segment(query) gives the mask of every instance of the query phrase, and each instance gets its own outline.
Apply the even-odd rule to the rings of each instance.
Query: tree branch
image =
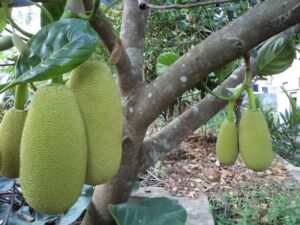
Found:
[[[300,22],[300,4],[298,0],[287,0],[279,1],[267,0],[263,3],[258,5],[239,18],[235,20],[224,28],[214,33],[192,49],[178,60],[162,75],[157,78],[148,85],[140,89],[136,96],[136,101],[135,108],[129,113],[133,114],[136,123],[142,125],[149,125],[161,112],[165,107],[175,101],[182,93],[191,88],[198,82],[206,77],[209,73],[218,69],[222,66],[241,56],[242,53],[247,51],[274,35]]]
[[[132,76],[135,78],[136,82],[141,83],[143,80],[143,67],[144,59],[143,52],[144,54],[145,34],[145,29],[147,22],[148,10],[144,11],[140,11],[138,7],[138,2],[134,0],[124,0],[123,3],[124,3],[122,23],[121,30],[121,38],[127,53],[131,61],[133,69],[132,70]]]
[[[120,41],[115,33],[113,28],[111,24],[105,14],[101,9],[98,9],[95,20],[90,21],[90,23],[93,28],[98,34],[104,44],[107,48],[110,55],[114,50],[115,46],[117,46]],[[115,66],[117,70],[118,76],[118,81],[121,92],[123,96],[126,96],[134,86],[135,82],[136,83],[134,78],[132,75],[132,71],[131,62],[125,50],[121,50],[121,54],[119,59]],[[84,0],[85,10],[92,10],[92,0]],[[122,46],[118,46],[122,48]]]
[[[208,95],[195,105],[183,113],[160,131],[152,136],[145,139],[143,145],[140,158],[141,172],[143,171],[153,164],[163,155],[167,153],[194,131],[202,125],[206,124],[208,120],[218,113],[227,103],[227,101],[220,100],[211,95]],[[216,92],[227,95],[231,93],[226,89],[228,88],[235,87],[243,81],[245,72],[245,66],[244,64],[234,71],[231,76],[224,81],[220,86],[215,89]],[[300,24],[298,24],[277,35],[282,37],[289,38],[294,34],[300,32]],[[254,77],[256,74],[255,60],[252,59],[251,65]],[[267,44],[275,37],[271,37],[265,44]],[[261,54],[259,50],[257,54]]]
[[[208,120],[218,113],[228,102],[216,98],[209,94],[210,95],[205,96],[202,100],[183,113],[160,131],[149,138],[145,138],[144,142],[141,157],[141,172],[148,168],[150,166],[154,164],[160,157],[168,152],[172,149],[194,131],[202,125],[206,124]],[[224,95],[229,95],[227,88],[233,88],[239,84],[243,81],[245,69],[244,65],[239,68],[217,88],[213,90]]]
[[[156,5],[150,4],[145,0],[140,0],[139,3],[139,8],[142,10],[149,9],[147,8],[154,10],[160,10],[173,9],[177,9],[192,8],[204,6],[215,4],[219,4],[231,2],[234,0],[218,0],[208,1],[204,1],[188,4],[182,4],[164,5]]]

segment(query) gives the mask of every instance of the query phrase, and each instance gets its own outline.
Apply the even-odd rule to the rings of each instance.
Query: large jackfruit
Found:
[[[62,213],[72,206],[80,194],[83,187],[86,173],[87,149],[85,131],[83,121],[77,103],[70,89],[62,85],[51,85],[40,88],[36,93],[32,101],[25,123],[21,142],[20,175],[21,187],[25,198],[29,205],[39,212],[50,214],[55,214]]]
[[[13,109],[9,109],[4,116],[4,117],[0,126],[0,153],[2,157],[1,175],[8,178],[15,178],[19,177],[20,159],[20,145],[22,133],[27,113],[28,112],[24,111]]]
[[[86,179],[86,183],[94,185],[104,183],[111,179],[117,172],[119,168],[121,159],[121,149],[123,126],[123,120],[120,95],[116,84],[107,65],[101,62],[94,60],[88,60],[79,67],[72,71],[69,85],[75,96],[80,108],[83,118],[86,130],[88,150],[88,158]]]
[[[222,124],[219,131],[217,139],[216,148],[216,153],[217,157],[221,164],[226,165],[230,165],[234,164],[238,156],[238,135],[237,128],[234,122],[230,121],[226,119]]]
[[[266,170],[270,165],[272,161],[272,142],[267,123],[263,114],[261,111],[246,110],[243,114],[240,121],[239,128],[239,142],[240,150],[243,160],[248,168],[252,170],[257,172]]]

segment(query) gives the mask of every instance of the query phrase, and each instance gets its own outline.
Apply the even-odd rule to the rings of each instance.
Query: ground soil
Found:
[[[216,157],[215,150],[216,137],[209,134],[194,134],[186,139],[175,149],[170,152],[167,156],[157,163],[155,167],[149,169],[146,174],[140,178],[140,186],[158,186],[163,187],[169,191],[173,196],[186,196],[193,199],[197,198],[199,192],[203,192],[207,194],[210,199],[212,197],[217,198],[222,196],[224,192],[231,193],[237,193],[239,185],[244,185],[258,189],[261,188],[267,188],[274,185],[279,189],[284,190],[286,185],[292,184],[300,187],[299,183],[295,180],[280,161],[275,156],[271,167],[266,171],[256,173],[246,168],[240,156],[233,166],[221,166]]]

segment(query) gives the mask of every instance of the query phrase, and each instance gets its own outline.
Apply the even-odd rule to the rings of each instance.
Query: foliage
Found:
[[[295,102],[284,88],[282,88],[283,91],[288,98],[291,106],[291,113],[287,110],[283,113],[279,113],[279,117],[275,115],[274,111],[272,109],[264,110],[263,111],[265,115],[273,141],[273,149],[281,156],[288,160],[296,166],[300,166],[300,157],[299,146],[297,138],[300,134],[300,113],[297,107]]]
[[[71,224],[79,218],[83,213],[89,204],[91,200],[93,192],[92,186],[86,185],[84,187],[81,195],[77,201],[65,214],[59,215],[51,215],[41,214],[32,210],[26,203],[21,192],[19,191],[20,187],[18,180],[6,179],[0,176],[0,218],[10,222],[7,224],[16,225],[31,225],[29,224],[40,225],[49,224],[50,222],[58,225],[62,225]]]
[[[225,192],[220,198],[214,197],[210,199],[211,211],[214,217],[215,223],[218,225],[236,224],[241,225],[245,224],[250,225],[292,225],[300,224],[300,190],[294,185],[290,185],[284,190],[280,189],[278,184],[274,183],[268,183],[270,184],[265,184],[258,187],[256,185],[242,184],[238,186],[238,192]]]
[[[210,133],[216,136],[221,125],[224,120],[225,120],[226,116],[226,110],[221,110],[220,112],[213,117],[204,125],[200,127],[197,131],[199,133]]]
[[[137,225],[141,224],[154,225],[163,225],[167,224],[178,225],[184,225],[186,221],[187,217],[187,213],[185,209],[179,204],[174,200],[169,199],[164,197],[158,197],[156,198],[152,198],[146,199],[138,203],[132,203],[132,202],[115,205],[109,205],[108,207],[110,212],[115,219],[118,225]]]
[[[296,55],[295,48],[291,40],[281,37],[273,39],[266,45],[263,48],[261,52],[257,58],[257,74],[261,76],[264,75],[271,75],[278,74],[284,71],[289,67],[290,67],[293,62]]]
[[[164,73],[166,69],[174,63],[179,57],[179,55],[173,52],[167,52],[160,54],[160,55],[157,60],[156,69],[158,75],[160,75]]]
[[[87,22],[77,19],[65,19],[51,24],[42,28],[27,44],[30,49],[30,57],[20,56],[16,66],[16,79],[13,83],[36,81],[40,81],[50,79],[62,74],[70,71],[79,65],[84,61],[92,54],[98,43],[98,36],[96,32],[91,29]],[[82,29],[76,29],[79,25]],[[58,32],[62,35],[57,35]]]
[[[155,11],[151,12],[151,15],[148,26],[149,27],[148,34],[146,38],[145,53],[145,74],[147,74],[146,80],[150,81],[158,76],[158,72],[155,67],[157,59],[163,52],[175,52],[181,56],[184,54],[207,37],[213,32],[221,28],[235,18],[244,13],[247,9],[247,1],[243,0],[219,5],[210,5],[205,7],[193,8],[189,9],[171,10]],[[159,5],[174,4],[186,4],[191,2],[182,0],[167,0],[159,1],[157,0],[150,3]]]

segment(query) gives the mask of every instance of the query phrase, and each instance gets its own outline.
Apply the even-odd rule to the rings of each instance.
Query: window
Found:
[[[265,94],[269,93],[268,92],[268,87],[262,87],[262,92]]]
[[[253,90],[254,92],[258,92],[259,86],[258,84],[253,84]]]

